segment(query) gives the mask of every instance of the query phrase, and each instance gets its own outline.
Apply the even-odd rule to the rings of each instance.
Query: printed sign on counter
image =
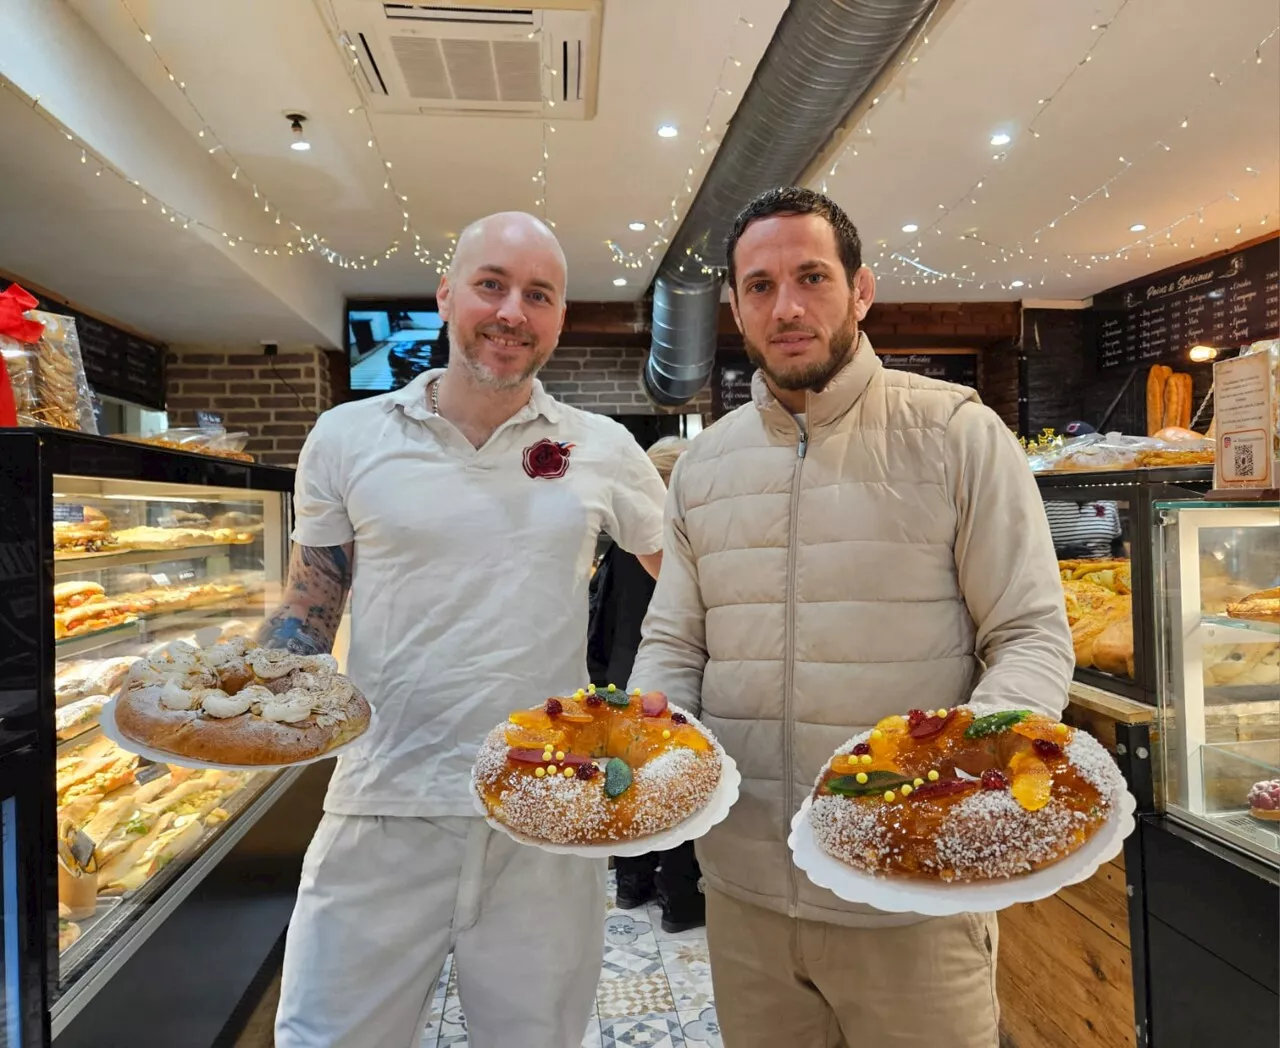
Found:
[[[1275,418],[1275,392],[1268,355],[1262,352],[1214,363],[1216,452],[1215,489],[1270,489],[1276,487],[1276,465],[1273,449]]]

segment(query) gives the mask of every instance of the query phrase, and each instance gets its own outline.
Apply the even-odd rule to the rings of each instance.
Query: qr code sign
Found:
[[[1236,477],[1244,479],[1256,477],[1255,443],[1249,442],[1235,442],[1233,449],[1233,471]]]

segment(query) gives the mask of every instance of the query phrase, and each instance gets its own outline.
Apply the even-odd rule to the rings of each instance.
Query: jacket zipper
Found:
[[[796,461],[793,473],[788,540],[786,594],[786,648],[784,654],[784,786],[783,830],[784,838],[789,835],[793,804],[793,733],[792,712],[794,683],[796,615],[795,582],[798,551],[797,535],[801,474],[808,443],[808,434],[804,425],[796,420],[799,436]],[[798,909],[798,893],[794,863],[788,858],[788,915],[795,919]],[[807,424],[809,410],[809,393],[805,395],[805,415]]]

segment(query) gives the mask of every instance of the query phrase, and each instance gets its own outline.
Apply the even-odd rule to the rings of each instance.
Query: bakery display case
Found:
[[[268,610],[278,604],[286,568],[293,471],[54,430],[0,430],[0,517],[5,519],[6,588],[0,595],[0,623],[19,645],[0,671],[0,731],[26,732],[33,740],[41,784],[41,816],[32,827],[40,841],[31,914],[40,920],[47,946],[43,995],[49,1033],[57,1040],[93,1002],[110,995],[119,971],[145,953],[149,941],[237,848],[261,818],[288,793],[302,771],[212,770],[146,760],[108,738],[97,721],[133,663],[179,642],[205,644],[255,633]],[[296,886],[296,873],[278,894],[287,902]],[[244,973],[252,977],[260,957]]]
[[[1155,543],[1161,751],[1165,806],[1169,816],[1280,868],[1280,503],[1223,503],[1172,501],[1156,503]]]
[[[1158,500],[1196,497],[1212,487],[1212,466],[1183,466],[1145,469],[1040,473],[1036,477],[1055,546],[1075,655],[1077,682],[1153,706],[1157,701],[1150,536],[1155,504]]]

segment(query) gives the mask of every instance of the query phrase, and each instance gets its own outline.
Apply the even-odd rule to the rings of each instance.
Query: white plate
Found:
[[[229,764],[199,760],[144,745],[120,733],[114,718],[114,707],[117,701],[114,697],[99,713],[99,724],[103,734],[125,751],[155,762],[191,768],[233,771],[260,770],[268,771],[299,767],[330,759],[346,753],[369,737],[375,725],[377,714],[372,704],[369,724],[361,735],[318,756],[293,762],[273,764]]]
[[[1033,873],[999,881],[947,883],[876,875],[856,869],[825,853],[816,842],[808,816],[812,803],[811,794],[794,817],[788,842],[795,863],[817,886],[826,888],[846,901],[865,904],[887,912],[908,912],[931,916],[945,916],[970,912],[989,912],[1050,897],[1065,886],[1087,880],[1103,864],[1121,852],[1124,840],[1133,830],[1136,799],[1124,790],[1112,808],[1111,816],[1085,845],[1059,862]]]
[[[556,844],[525,836],[491,817],[472,780],[471,793],[475,807],[489,825],[519,843],[553,853],[599,859],[615,856],[631,857],[673,848],[682,843],[699,838],[724,819],[738,798],[741,776],[733,759],[726,754],[717,742],[716,747],[721,759],[721,776],[717,786],[703,807],[675,826],[660,833],[630,840],[593,845],[574,845]]]

